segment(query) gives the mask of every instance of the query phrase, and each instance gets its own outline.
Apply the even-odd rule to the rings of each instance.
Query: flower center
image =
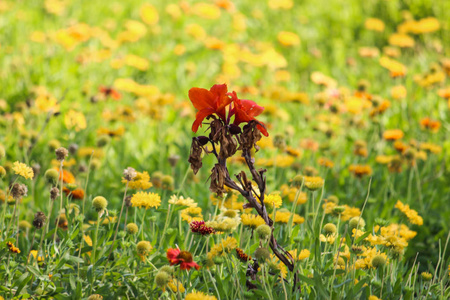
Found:
[[[178,258],[183,260],[185,262],[189,263],[193,261],[193,259],[192,254],[186,251],[181,251],[178,256]]]

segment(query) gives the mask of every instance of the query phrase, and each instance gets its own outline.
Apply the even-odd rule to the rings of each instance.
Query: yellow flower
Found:
[[[19,175],[25,178],[26,179],[31,179],[35,176],[34,175],[32,168],[27,166],[26,164],[15,161],[17,162],[14,162],[13,168],[12,168],[16,175]]]
[[[168,286],[172,291],[176,293],[177,292],[184,293],[185,291],[185,289],[181,282],[174,278],[169,281]]]
[[[275,215],[275,222],[278,223],[282,223],[287,224],[292,216],[293,219],[293,224],[302,224],[305,220],[304,218],[297,214],[292,215],[292,214],[288,211],[284,211],[280,210],[281,211],[277,211]]]
[[[402,99],[406,97],[407,96],[407,92],[406,88],[402,85],[398,85],[391,88],[391,96],[395,99]]]
[[[161,198],[158,194],[154,193],[150,193],[144,192],[141,191],[133,195],[131,201],[133,207],[144,207],[147,209],[151,207],[153,207],[157,208],[160,206],[161,202]]]
[[[281,9],[288,10],[292,8],[294,4],[293,0],[268,0],[268,5],[270,9],[276,10]]]
[[[203,220],[202,209],[199,207],[190,207],[181,211],[181,216],[182,220],[186,221],[189,223],[191,223],[193,221],[201,221]]]
[[[345,209],[342,214],[341,217],[341,221],[346,221],[354,217],[359,217],[361,214],[361,212],[359,208],[354,207],[350,207],[346,205],[345,204]]]
[[[297,34],[296,34],[292,32],[282,31],[280,32],[279,32],[277,37],[279,42],[283,45],[286,46],[293,46],[298,45],[300,44],[300,40]]]
[[[367,300],[381,300],[381,299],[374,295],[369,296],[369,299]]]
[[[310,254],[310,251],[308,249],[305,249],[301,250],[301,251],[298,257],[298,260],[302,260],[308,258],[309,258]]]
[[[405,34],[394,33],[389,37],[389,41],[388,39],[390,45],[401,47],[413,47],[415,43],[414,39],[409,36]]]
[[[70,130],[73,129],[77,132],[81,130],[86,129],[87,125],[87,123],[84,115],[82,112],[78,112],[72,109],[65,114],[64,121],[66,128]]]
[[[220,18],[221,12],[219,8],[215,5],[207,3],[205,3],[199,2],[201,3],[196,3],[192,8],[193,12],[200,17],[206,19],[216,19]]]
[[[282,204],[282,200],[280,195],[278,194],[269,194],[271,195],[266,195],[264,201],[265,205],[266,205],[271,208],[275,207],[276,208],[280,208]]]
[[[40,111],[45,112],[49,112],[51,109],[53,113],[58,112],[60,107],[55,97],[46,95],[40,95],[36,98],[35,103],[35,105]]]
[[[197,203],[192,199],[188,197],[188,198],[185,199],[183,196],[180,196],[172,195],[167,203],[178,206],[197,207]]]
[[[232,250],[236,249],[237,245],[237,241],[235,238],[231,237],[227,237],[226,239],[222,239],[219,243],[213,246],[208,254],[208,258],[212,259],[217,256],[224,256],[232,252]]]
[[[192,292],[188,294],[187,293],[185,300],[215,300],[218,299],[214,296],[210,296],[205,294],[201,292]]]
[[[31,250],[30,252],[30,256],[33,256],[35,261],[36,259],[39,263],[40,262],[44,260],[44,257],[43,256],[39,256],[38,258],[38,251],[36,250]]]
[[[405,214],[410,222],[410,223],[415,224],[420,226],[423,225],[423,218],[418,215],[417,211],[410,209],[409,205],[406,205],[402,203],[402,202],[398,200],[395,206],[397,208],[403,213]]]
[[[385,25],[383,21],[379,19],[374,18],[370,18],[365,21],[365,25],[366,29],[380,32],[384,31],[385,27]]]
[[[304,184],[309,190],[314,191],[323,187],[324,183],[324,179],[320,177],[316,177],[304,176]]]
[[[158,12],[154,6],[148,3],[146,3],[142,5],[140,9],[140,16],[143,22],[149,25],[154,25],[158,23],[159,19],[159,17]]]
[[[187,34],[193,37],[197,40],[202,40],[206,38],[206,33],[204,29],[200,25],[196,24],[190,24],[186,26],[185,30]]]
[[[150,188],[151,186],[152,188],[152,184],[150,181],[150,177],[148,173],[149,172],[143,171],[145,172],[137,172],[137,174],[132,180],[128,182],[128,187],[131,189],[145,190]],[[126,183],[128,181],[123,178],[122,179],[122,183]]]
[[[265,222],[263,218],[258,215],[250,214],[242,214],[241,216],[242,224],[249,227],[253,229],[255,229],[259,226],[265,224]]]

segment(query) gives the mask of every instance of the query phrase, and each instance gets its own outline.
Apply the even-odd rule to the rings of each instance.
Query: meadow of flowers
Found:
[[[265,0],[261,2],[221,0],[144,1],[0,0],[0,113],[0,299],[364,299],[450,299],[450,1],[415,0],[365,1]]]

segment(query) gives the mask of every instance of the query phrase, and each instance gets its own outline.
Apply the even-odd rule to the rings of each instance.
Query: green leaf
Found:
[[[31,280],[32,276],[29,272],[27,272],[23,274],[15,281],[15,285],[13,286],[17,286],[17,290],[16,291],[15,296],[18,296],[27,283]]]

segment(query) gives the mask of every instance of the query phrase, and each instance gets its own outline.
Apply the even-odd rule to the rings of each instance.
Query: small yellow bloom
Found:
[[[14,163],[13,168],[12,168],[16,175],[19,175],[25,178],[26,179],[31,179],[34,177],[34,173],[31,167],[29,167],[25,164],[17,161],[15,162]]]

